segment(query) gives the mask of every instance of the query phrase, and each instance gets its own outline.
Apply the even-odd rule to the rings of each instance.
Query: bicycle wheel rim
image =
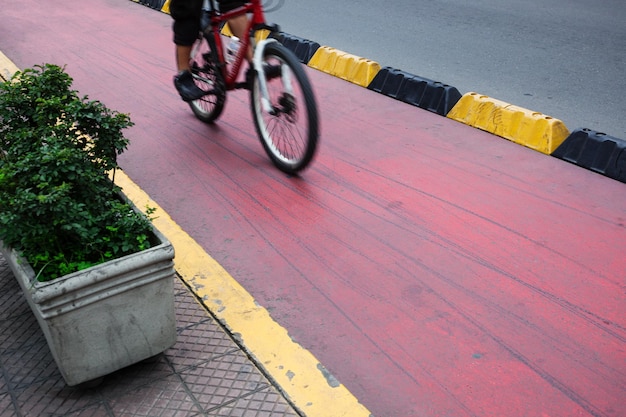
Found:
[[[221,80],[220,75],[211,58],[211,52],[206,41],[199,39],[200,45],[198,45],[197,52],[190,62],[190,67],[195,84],[204,91],[210,93],[197,100],[189,102],[191,108],[197,118],[205,122],[210,123],[216,120],[222,112],[225,102],[225,92],[220,86]]]
[[[253,84],[251,93],[252,109],[257,132],[268,155],[277,167],[286,173],[295,173],[305,168],[311,161],[316,151],[318,135],[318,126],[317,111],[311,87],[300,63],[296,58],[289,55],[281,46],[271,44],[266,46],[264,57],[264,64],[271,66],[281,65],[283,76],[267,80],[267,85],[269,96],[272,106],[284,109],[291,108],[286,111],[280,111],[274,115],[264,111],[261,101],[260,83],[257,76]],[[285,91],[283,80],[288,76],[293,90],[290,94]]]

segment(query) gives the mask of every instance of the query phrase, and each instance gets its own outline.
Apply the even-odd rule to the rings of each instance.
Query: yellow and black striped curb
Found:
[[[383,67],[378,63],[308,40],[283,33],[282,43],[295,53],[303,64],[385,95],[488,132],[545,154],[550,155],[626,183],[626,141],[591,129],[579,128],[570,133],[562,121],[547,115],[510,104],[476,92],[460,93],[458,89],[444,83],[417,76],[391,67]],[[169,0],[131,0],[164,12],[169,13]]]
[[[283,44],[296,53],[301,61],[309,66],[391,97],[488,132],[545,154],[556,157],[626,183],[626,141],[590,129],[580,128],[570,133],[562,121],[547,115],[520,107],[474,92],[462,94],[455,87],[388,67],[382,67],[376,62],[358,57],[326,46],[316,46],[310,41],[284,34]]]

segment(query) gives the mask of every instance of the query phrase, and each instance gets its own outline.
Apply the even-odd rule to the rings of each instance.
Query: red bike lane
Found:
[[[121,158],[122,168],[262,305],[376,416],[616,416],[626,414],[623,398],[626,391],[626,308],[624,292],[626,285],[626,187],[618,182],[314,70],[308,70],[320,107],[322,132],[319,153],[311,167],[298,178],[284,176],[271,165],[255,134],[246,91],[229,94],[224,115],[214,127],[202,124],[178,98],[172,86],[174,55],[168,16],[124,0],[42,3],[26,0],[17,5],[4,5],[0,19],[0,49],[22,69],[45,62],[66,65],[78,91],[130,115],[136,125],[127,132],[132,144]]]

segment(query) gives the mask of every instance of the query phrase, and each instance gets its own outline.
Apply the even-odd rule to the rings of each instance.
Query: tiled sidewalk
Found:
[[[176,304],[178,340],[174,346],[151,362],[137,364],[107,376],[96,388],[81,389],[66,386],[53,360],[43,335],[21,292],[18,284],[4,259],[0,256],[0,417],[43,416],[83,416],[87,417],[114,416],[179,416],[230,416],[245,417],[268,416],[299,416],[274,386],[270,383],[242,350],[196,300],[192,293],[178,279],[176,283]]]

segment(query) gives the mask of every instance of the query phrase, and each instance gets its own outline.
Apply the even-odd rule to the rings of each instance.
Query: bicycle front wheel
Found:
[[[313,91],[302,65],[290,50],[278,43],[270,43],[265,46],[263,56],[263,70],[265,75],[269,102],[269,110],[263,103],[263,93],[258,73],[254,78],[251,87],[251,108],[257,132],[266,152],[276,167],[289,174],[294,174],[306,168],[315,155],[318,142],[318,113]]]
[[[215,63],[218,62],[215,58],[214,48],[209,47],[212,39],[208,37],[200,37],[196,42],[192,49],[194,52],[190,60],[190,69],[192,73],[195,84],[207,94],[198,100],[189,102],[190,107],[197,118],[206,123],[213,123],[221,114],[224,108],[226,96],[226,90],[224,84],[223,77]]]

